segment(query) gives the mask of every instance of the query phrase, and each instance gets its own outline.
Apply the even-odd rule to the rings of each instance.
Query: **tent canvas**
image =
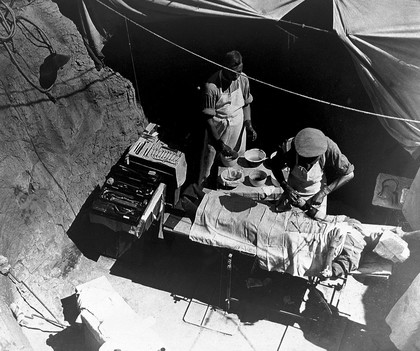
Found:
[[[383,0],[379,1],[347,0],[333,0],[333,27],[350,53],[360,79],[369,96],[376,113],[391,117],[389,118],[378,118],[386,130],[416,159],[420,154],[420,73],[420,3],[415,0]],[[93,52],[100,57],[105,37],[103,22],[106,18],[100,16],[96,10],[99,6],[137,22],[155,21],[170,17],[195,16],[210,16],[237,17],[273,21],[278,21],[304,1],[272,0],[267,1],[249,0],[221,0],[217,1],[199,0],[178,0],[174,1],[160,0],[80,0],[80,10],[83,20],[86,39]]]
[[[420,135],[420,124],[409,121],[420,122],[420,2],[410,0],[352,1],[334,0],[334,28],[350,52],[357,71],[377,113],[398,117],[408,120],[404,121],[380,118],[382,124],[390,134],[404,146],[416,159],[419,155]]]

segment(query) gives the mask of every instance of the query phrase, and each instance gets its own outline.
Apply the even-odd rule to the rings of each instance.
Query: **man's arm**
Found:
[[[206,126],[209,136],[211,143],[214,144],[218,140],[220,140],[221,136],[220,136],[218,131],[217,130],[215,122],[211,116],[204,114],[203,113],[205,120],[206,118]]]
[[[331,177],[327,176],[327,178],[332,178],[334,179],[331,183],[324,187],[316,194],[308,200],[311,205],[317,205],[321,204],[323,200],[327,195],[336,190],[340,188],[354,178],[354,165],[350,163],[346,156],[343,154],[337,144],[329,138],[327,138],[328,142],[328,146],[327,150],[325,154],[325,164],[323,168],[328,172],[333,172]]]
[[[242,77],[238,78],[242,80],[242,91],[245,103],[243,107],[244,119],[244,125],[248,134],[252,141],[255,141],[257,138],[257,134],[252,125],[251,116],[251,109],[250,104],[253,100],[253,97],[250,92],[250,88],[249,81],[246,75],[242,73]]]
[[[251,118],[251,111],[250,104],[246,104],[243,108],[244,118],[244,124],[248,134],[253,142],[254,141],[257,139],[257,134],[252,125]]]
[[[350,172],[350,173],[339,177],[329,184],[328,186],[324,187],[322,191],[327,195],[336,190],[340,188],[344,185],[350,181],[354,178],[354,172]]]
[[[247,121],[251,122],[251,109],[250,104],[246,104],[243,108],[244,116],[244,122],[248,122]]]
[[[328,185],[323,187],[320,191],[309,199],[308,198],[308,203],[311,205],[320,205],[323,201],[324,198],[332,192],[340,188],[354,178],[354,172],[349,173],[349,174],[341,176],[337,178],[332,182]]]
[[[285,154],[281,148],[279,148],[276,155],[273,157],[270,163],[271,169],[274,176],[280,184],[284,191],[286,191],[287,184],[284,176],[283,171],[287,166],[285,158]]]
[[[221,152],[224,156],[230,156],[237,157],[237,152],[235,151],[227,145],[221,140],[221,137],[217,129],[216,124],[212,117],[208,116],[210,115],[205,115],[206,121],[206,127],[208,131],[210,142],[215,148],[217,152]]]
[[[209,138],[209,143],[214,146],[217,152],[221,152],[225,156],[232,156],[236,157],[237,153],[223,142],[217,128],[216,123],[213,118],[215,115],[215,110],[216,102],[218,98],[218,90],[215,85],[210,83],[206,83],[204,87],[204,91],[202,95],[202,103],[203,107],[202,112],[202,116],[205,121],[205,126],[207,130]]]

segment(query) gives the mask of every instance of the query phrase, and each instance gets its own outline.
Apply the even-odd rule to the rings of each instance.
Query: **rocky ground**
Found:
[[[67,280],[67,276],[79,263],[82,258],[81,252],[68,237],[68,232],[81,208],[97,185],[101,183],[112,165],[119,159],[126,148],[136,139],[146,123],[141,106],[137,104],[132,84],[117,73],[107,68],[98,71],[87,52],[80,35],[73,22],[61,15],[54,1],[15,1],[8,17],[16,19],[16,30],[1,35],[11,37],[0,49],[0,115],[1,164],[0,177],[1,184],[0,195],[0,254],[8,257],[17,278],[26,282],[59,317],[62,313],[59,296],[66,292],[70,293],[73,287]],[[52,52],[68,56],[69,60],[59,69],[49,67],[58,75],[49,88],[40,77],[40,67]],[[60,294],[56,295],[49,292],[59,290]]]

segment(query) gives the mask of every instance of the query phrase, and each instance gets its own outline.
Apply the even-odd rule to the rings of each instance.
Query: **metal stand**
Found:
[[[231,306],[231,288],[232,268],[232,262],[233,254],[229,252],[228,256],[226,269],[227,271],[227,278],[226,297],[225,301],[226,303],[226,311],[229,311]]]
[[[213,305],[190,298],[186,309],[183,316],[183,321],[186,323],[197,326],[201,328],[218,332],[223,334],[232,336],[237,329],[240,323],[239,319],[233,315],[229,315],[229,311],[231,307],[231,301],[239,301],[231,296],[232,270],[232,263],[233,253],[228,253],[227,262],[224,266],[224,257],[222,253],[221,258],[220,287],[218,304],[223,306],[222,299],[222,283],[225,270],[226,274],[226,297],[224,300],[224,308],[219,308]],[[188,320],[187,316],[190,311],[196,321],[192,321]],[[194,308],[199,311],[200,320],[201,321],[197,322],[198,317],[193,314],[197,313]]]
[[[184,322],[195,326],[227,335],[231,336],[234,335],[234,332],[227,331],[228,328],[233,329],[233,331],[237,330],[240,321],[238,321],[228,315],[226,311],[217,308],[208,304],[197,301],[191,298],[183,316],[183,320]],[[188,312],[190,308],[193,303],[202,306],[205,310],[201,319],[199,323],[189,321],[186,317]],[[220,328],[208,326],[206,324],[210,318],[215,312],[217,314],[216,318],[221,316],[221,320],[216,324],[221,325]],[[225,328],[227,330],[222,330]]]
[[[233,253],[229,252],[227,257],[226,268],[226,287],[225,310],[227,312],[231,310],[232,302],[239,302],[239,300],[232,297],[232,279],[233,257]],[[307,284],[307,291],[311,291],[315,294],[330,318],[334,315],[330,305],[337,307],[339,302],[339,296],[336,305],[331,304],[333,303],[334,295],[333,295],[329,304],[322,295],[316,288],[316,287],[320,282],[318,278],[310,278]],[[289,316],[295,317],[299,319],[309,320],[315,322],[319,322],[319,319],[303,315],[299,313],[290,312],[282,309],[275,310],[275,312]],[[257,261],[254,261],[252,268],[252,273],[256,267]],[[302,298],[302,303],[307,301]]]

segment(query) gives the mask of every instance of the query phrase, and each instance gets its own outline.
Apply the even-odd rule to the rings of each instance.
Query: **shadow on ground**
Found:
[[[55,351],[88,351],[88,348],[85,342],[85,338],[84,331],[82,325],[76,323],[76,319],[79,313],[77,303],[76,295],[74,294],[61,300],[63,309],[64,318],[66,322],[71,325],[57,334],[51,334],[45,343],[48,345]]]
[[[327,350],[332,350],[340,343],[346,319],[335,314],[333,318],[325,308],[325,303],[321,300],[322,294],[307,293],[307,280],[280,273],[263,271],[254,267],[254,257],[234,253],[232,262],[231,285],[231,313],[237,316],[243,325],[252,325],[262,320],[290,326],[298,325],[307,340]],[[147,250],[132,252],[128,251],[115,262],[111,269],[111,274],[129,279],[135,283],[147,286],[170,293],[176,303],[181,300],[192,299],[221,308],[225,308],[228,289],[229,272],[226,268],[228,264],[228,252],[192,242],[185,238],[177,237],[168,242],[150,239],[147,243]],[[253,281],[262,282],[261,286],[249,287],[246,282],[251,277]],[[300,308],[303,299],[307,302]]]

